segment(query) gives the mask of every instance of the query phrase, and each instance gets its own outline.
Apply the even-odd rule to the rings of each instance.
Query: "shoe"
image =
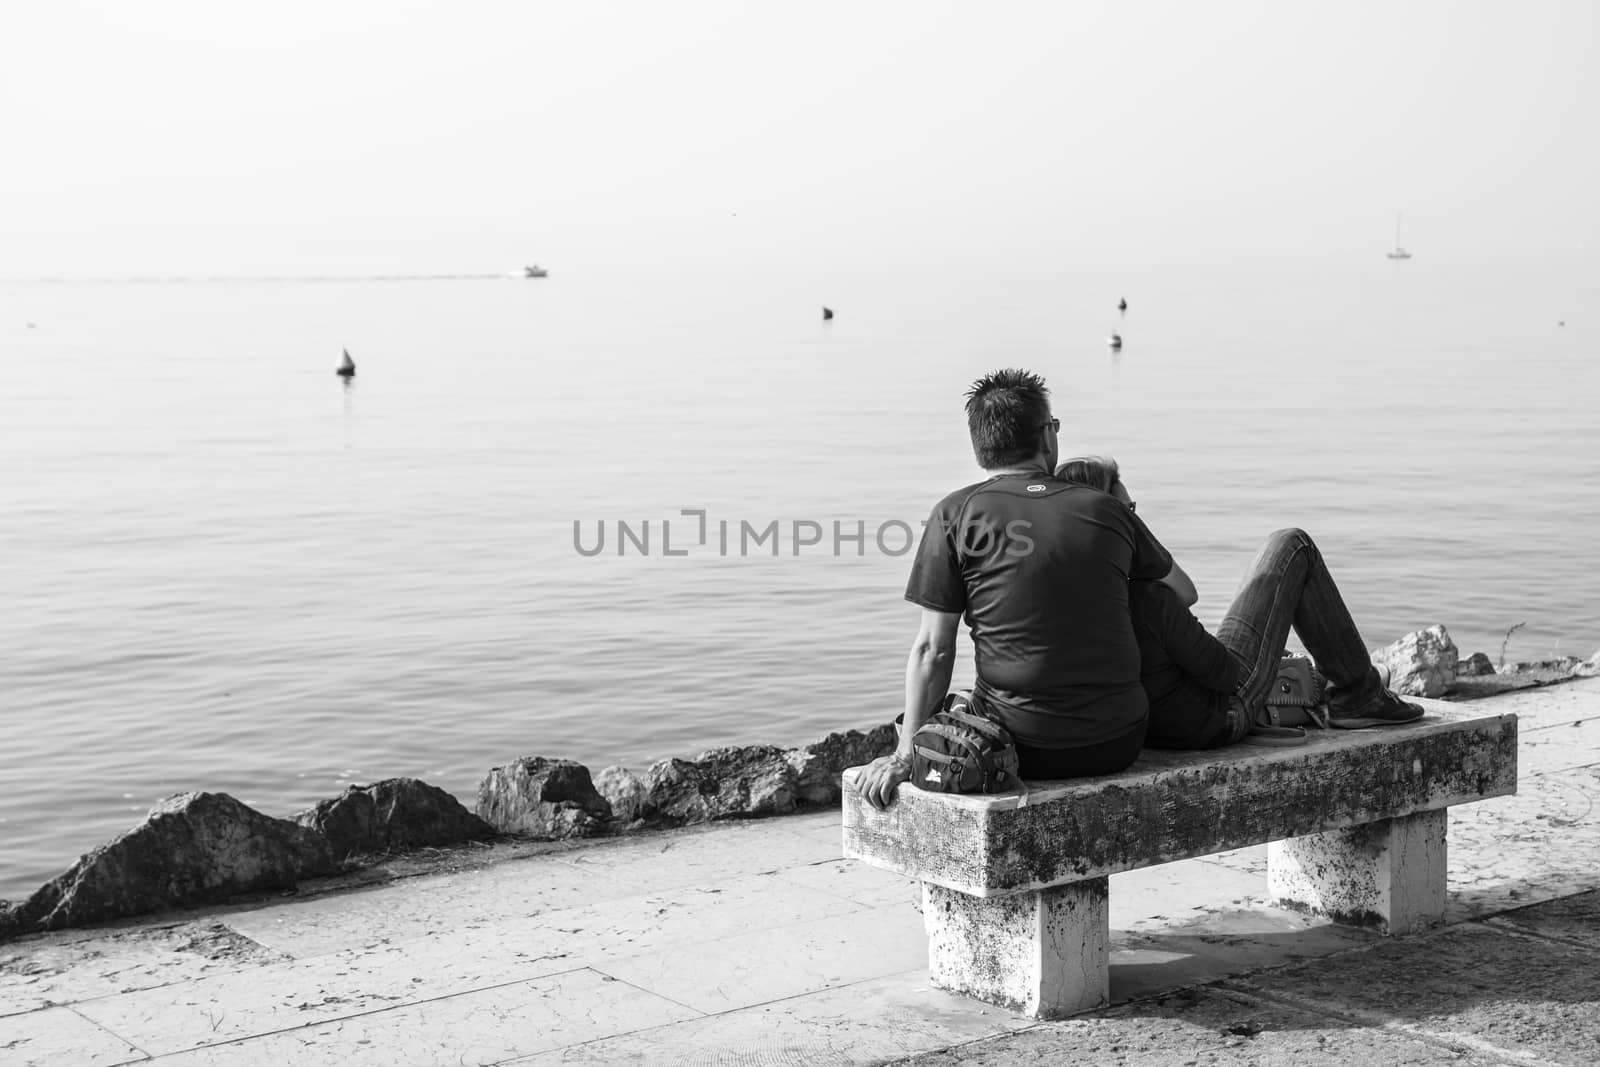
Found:
[[[1424,716],[1425,711],[1421,706],[1407,702],[1385,688],[1377,696],[1361,708],[1345,709],[1331,704],[1329,711],[1329,726],[1339,729],[1356,729],[1375,726],[1411,723]]]

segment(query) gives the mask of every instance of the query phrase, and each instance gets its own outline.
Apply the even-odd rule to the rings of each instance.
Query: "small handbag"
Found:
[[[1328,710],[1326,700],[1327,683],[1325,677],[1308,657],[1285,654],[1281,659],[1264,704],[1256,714],[1254,725],[1245,739],[1249,743],[1268,745],[1304,744],[1307,739],[1305,728],[1309,726],[1325,729],[1329,727]]]

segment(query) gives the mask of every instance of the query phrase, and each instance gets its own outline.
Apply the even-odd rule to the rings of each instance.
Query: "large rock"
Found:
[[[621,766],[613,766],[603,769],[595,779],[595,787],[610,805],[615,825],[622,830],[639,825],[643,821],[647,797],[647,789],[644,779],[632,770]]]
[[[655,763],[642,774],[623,767],[607,767],[598,777],[595,785],[610,803],[619,829],[642,825],[675,826],[722,819],[759,817],[789,813],[802,807],[836,805],[840,798],[840,777],[844,769],[866,763],[892,750],[896,740],[893,724],[885,724],[866,732],[855,730],[832,733],[818,741],[789,750],[770,746],[727,747],[710,750],[691,760],[673,758]]]
[[[789,751],[786,757],[796,773],[795,792],[800,803],[808,805],[830,805],[840,802],[840,776],[847,767],[864,765],[892,751],[897,741],[894,723],[886,723],[866,732],[852,730],[831,733],[820,740]]]
[[[392,778],[367,786],[352,786],[337,797],[323,801],[293,817],[296,823],[325,837],[335,858],[341,860],[356,854],[384,853],[484,839],[494,836],[494,829],[443,790],[413,778]]]
[[[1407,635],[1390,645],[1373,653],[1372,658],[1374,663],[1388,666],[1391,674],[1389,689],[1401,694],[1434,697],[1444,694],[1456,681],[1459,653],[1443,625],[1435,625]]]
[[[655,763],[644,773],[645,795],[639,816],[652,825],[674,826],[726,818],[766,816],[790,812],[796,809],[797,777],[786,750],[774,746],[723,747],[703,752],[695,760],[670,759]]]
[[[327,843],[320,835],[287,820],[271,818],[222,793],[192,792],[169,797],[151,809],[144,822],[80,858],[76,864],[0,917],[0,936],[87,924],[174,907],[204,904],[247,892],[293,887],[299,879],[331,873],[336,867]]]
[[[544,838],[588,837],[606,833],[612,814],[610,804],[597,791],[586,766],[569,760],[523,757],[506,766],[493,768],[478,786],[477,814],[495,830]]]

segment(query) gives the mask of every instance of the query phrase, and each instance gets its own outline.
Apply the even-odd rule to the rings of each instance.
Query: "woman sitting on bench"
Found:
[[[1196,598],[1185,581],[1184,595],[1165,581],[1130,581],[1130,609],[1142,659],[1141,678],[1150,705],[1146,745],[1157,748],[1202,749],[1243,741],[1257,726],[1291,627],[1327,680],[1330,725],[1349,728],[1412,722],[1425,712],[1388,691],[1314,541],[1301,529],[1284,529],[1272,534],[1257,554],[1215,636],[1209,634],[1189,610]],[[1058,478],[1104,491],[1133,509],[1134,505],[1113,458],[1092,456],[1067,460],[1055,471]]]

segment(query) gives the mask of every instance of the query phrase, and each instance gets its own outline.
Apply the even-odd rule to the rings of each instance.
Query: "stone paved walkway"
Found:
[[[323,891],[0,943],[0,1064],[108,1064],[678,1064],[1351,1063],[1600,1063],[1600,701],[1600,678],[1496,697],[1483,707],[1520,715],[1520,793],[1450,811],[1450,924],[1420,936],[1391,940],[1263,906],[1265,849],[1251,849],[1112,877],[1112,1009],[1044,1025],[927,987],[925,943],[913,884],[841,858],[837,812],[595,842],[579,847],[483,850],[476,862],[366,888]]]

